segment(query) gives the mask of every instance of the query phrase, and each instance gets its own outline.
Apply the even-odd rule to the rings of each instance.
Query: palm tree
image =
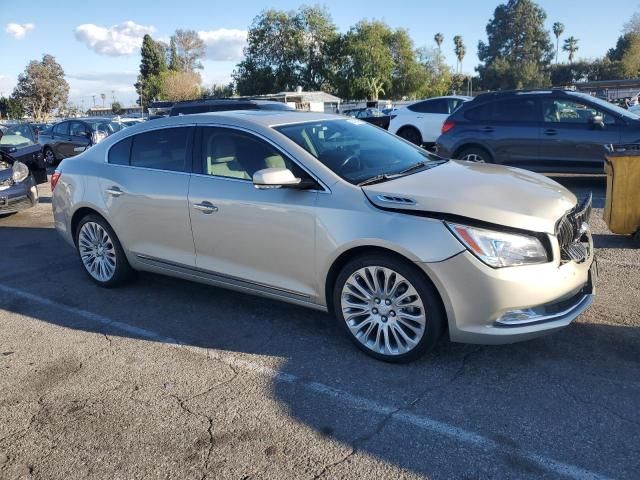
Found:
[[[104,93],[101,93],[100,96],[102,101],[102,105],[103,107],[105,106],[105,102],[106,96]]]
[[[461,72],[462,70],[462,62],[464,57],[466,53],[466,48],[460,35],[456,35],[453,40],[455,45],[454,52],[456,56],[458,63],[458,71]]]
[[[441,44],[443,43],[444,39],[444,35],[441,33],[436,33],[434,37],[434,41],[435,41],[437,45],[439,50],[441,50]]]
[[[560,37],[564,31],[565,27],[561,22],[555,22],[553,25],[553,32],[556,37],[557,44],[556,53],[556,65],[558,62],[559,40]]]
[[[572,36],[564,40],[563,50],[569,52],[569,61],[571,64],[574,58],[574,54],[579,50],[578,43],[578,39]]]
[[[368,94],[370,100],[374,101],[378,100],[380,94],[385,94],[382,80],[375,77],[365,78],[364,80],[365,88]]]

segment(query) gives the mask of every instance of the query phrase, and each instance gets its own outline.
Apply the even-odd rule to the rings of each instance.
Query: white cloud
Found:
[[[109,27],[104,27],[93,24],[83,24],[76,27],[75,32],[76,39],[86,44],[91,49],[100,55],[117,56],[128,55],[138,51],[142,43],[142,39],[144,35],[153,33],[156,29],[152,26],[139,25],[132,21],[127,21],[118,25],[113,25]]]
[[[216,30],[198,32],[199,37],[206,43],[206,58],[215,61],[237,61],[241,59],[243,55],[243,48],[246,44],[247,34],[246,30],[220,28]]]
[[[22,24],[12,23],[8,23],[5,28],[5,32],[11,35],[18,40],[24,38],[27,33],[35,28],[35,25],[31,23]]]

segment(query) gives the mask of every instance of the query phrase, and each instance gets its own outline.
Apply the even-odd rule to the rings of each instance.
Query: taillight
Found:
[[[51,179],[51,191],[53,192],[60,178],[61,174],[60,172],[56,171],[52,174]]]
[[[455,127],[455,122],[451,120],[446,120],[443,124],[441,129],[441,133],[444,134],[450,130]]]

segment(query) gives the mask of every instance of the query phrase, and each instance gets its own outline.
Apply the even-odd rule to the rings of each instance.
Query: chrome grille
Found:
[[[586,198],[575,207],[564,215],[558,222],[556,229],[556,234],[559,244],[562,261],[573,261],[580,262],[585,260],[589,253],[589,235],[588,224],[592,208],[592,196],[590,193]]]

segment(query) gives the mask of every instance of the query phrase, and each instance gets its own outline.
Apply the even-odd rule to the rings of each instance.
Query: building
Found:
[[[242,97],[244,98],[279,101],[295,107],[297,110],[330,113],[335,113],[339,112],[341,99],[333,95],[320,91],[305,91],[299,90],[294,92],[282,92],[274,94],[269,94],[246,97]]]
[[[597,81],[577,82],[572,85],[576,90],[592,95],[609,100],[616,100],[634,97],[637,97],[640,92],[640,78],[633,78],[635,79],[613,80]]]
[[[86,113],[88,117],[109,117],[114,116],[114,114],[111,106],[107,106],[103,107],[99,106],[95,106],[88,109]],[[140,106],[134,105],[135,106],[122,107],[122,111],[121,115],[130,115],[142,116],[142,110]]]

